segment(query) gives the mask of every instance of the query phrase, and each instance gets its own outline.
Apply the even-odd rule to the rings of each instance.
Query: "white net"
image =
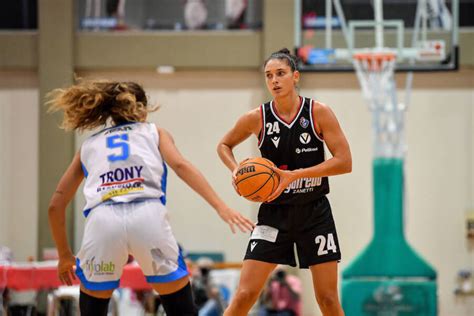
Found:
[[[394,71],[396,60],[395,54],[391,52],[374,52],[355,53],[353,60],[354,66],[365,98],[369,104],[369,108],[373,114],[374,145],[375,157],[385,157],[402,158],[405,153],[405,144],[403,139],[404,125],[404,113],[405,107],[397,102],[396,84],[394,76]]]

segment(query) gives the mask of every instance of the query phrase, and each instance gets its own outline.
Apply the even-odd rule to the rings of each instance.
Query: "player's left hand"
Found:
[[[278,176],[280,181],[278,186],[273,192],[267,199],[266,202],[270,202],[280,196],[282,192],[286,189],[291,182],[295,180],[293,176],[291,171],[283,170],[276,167],[271,167],[271,168]]]
[[[237,232],[236,231],[235,226],[237,226],[243,233],[252,231],[255,226],[255,224],[249,219],[238,212],[228,207],[227,207],[222,210],[218,212],[219,216],[229,225],[232,232],[233,233]]]

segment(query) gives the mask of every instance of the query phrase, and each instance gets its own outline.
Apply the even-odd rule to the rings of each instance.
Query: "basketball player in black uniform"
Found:
[[[274,99],[243,115],[221,141],[218,146],[218,154],[227,167],[232,170],[234,182],[238,165],[232,152],[233,148],[253,134],[258,138],[258,145],[262,156],[274,162],[278,168],[274,170],[280,177],[280,184],[273,194],[260,206],[257,225],[251,235],[243,264],[239,285],[235,296],[224,315],[240,316],[246,315],[257,299],[269,275],[278,264],[296,265],[293,245],[296,244],[300,268],[307,268],[311,270],[316,299],[324,315],[344,315],[338,298],[337,281],[337,264],[341,257],[338,239],[330,205],[326,195],[329,191],[328,176],[342,174],[351,172],[352,166],[350,148],[342,130],[334,114],[328,106],[308,98],[299,96],[296,87],[300,78],[295,57],[286,48],[274,53],[265,61],[264,68],[267,87]],[[331,159],[325,160],[324,143],[332,154]]]

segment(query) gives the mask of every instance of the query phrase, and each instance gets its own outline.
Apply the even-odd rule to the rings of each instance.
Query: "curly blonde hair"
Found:
[[[118,125],[131,122],[145,122],[148,113],[157,110],[157,107],[151,108],[147,108],[147,97],[142,87],[138,84],[134,82],[121,82],[105,80],[93,81],[81,81],[65,89],[55,89],[47,95],[49,108],[48,112],[64,111],[64,116],[63,121],[60,127],[66,130],[88,130],[107,125],[108,122],[114,125]]]

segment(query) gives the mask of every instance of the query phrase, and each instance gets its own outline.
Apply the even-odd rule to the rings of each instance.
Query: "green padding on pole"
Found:
[[[404,237],[403,226],[403,160],[395,158],[378,158],[373,161],[374,209],[374,234],[371,242],[364,250],[343,272],[343,278],[383,276],[384,277],[422,277],[432,279],[436,278],[436,271],[426,262],[409,246]]]
[[[347,280],[342,282],[342,303],[346,316],[433,316],[437,315],[437,306],[436,285],[435,281],[418,281],[396,280]]]

